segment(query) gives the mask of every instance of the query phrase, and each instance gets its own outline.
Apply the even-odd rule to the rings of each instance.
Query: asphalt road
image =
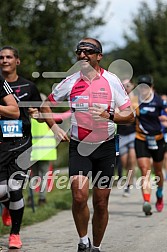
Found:
[[[165,190],[164,194],[165,206],[163,212],[158,213],[155,208],[155,188],[152,192],[152,204],[153,216],[146,217],[142,211],[142,200],[141,191],[138,189],[131,189],[131,196],[128,198],[122,197],[122,191],[116,187],[113,188],[110,198],[109,205],[109,221],[102,245],[102,252],[167,252],[167,182],[165,182]],[[24,246],[19,250],[7,250],[8,236],[4,236],[0,238],[0,244],[3,248],[2,251],[21,252],[43,252],[41,251],[50,252],[76,252],[77,250],[78,237],[72,217],[71,211],[63,211],[45,222],[40,223],[21,229],[21,238]],[[91,239],[91,221],[90,219],[89,231],[89,235]],[[89,202],[91,214],[92,216],[92,209],[91,198]]]

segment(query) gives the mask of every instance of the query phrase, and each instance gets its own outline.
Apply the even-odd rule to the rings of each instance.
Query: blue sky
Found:
[[[94,13],[95,15],[104,12],[104,16],[106,21],[107,21],[107,24],[101,28],[97,29],[93,34],[95,35],[100,33],[101,34],[99,38],[103,45],[104,51],[106,51],[115,47],[116,46],[124,46],[125,42],[123,38],[123,32],[125,31],[129,33],[130,35],[130,26],[132,23],[132,18],[137,12],[138,14],[138,9],[140,6],[142,1],[143,2],[147,2],[150,8],[154,10],[155,6],[155,0],[103,0],[99,0],[99,3]],[[160,0],[165,4],[167,4],[167,0]],[[107,8],[105,9],[106,4]]]

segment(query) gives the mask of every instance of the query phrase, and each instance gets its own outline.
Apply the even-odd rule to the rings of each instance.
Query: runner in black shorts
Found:
[[[70,156],[69,159],[72,196],[73,200],[72,207],[73,216],[79,237],[78,252],[96,252],[100,251],[100,247],[108,221],[108,203],[110,192],[110,179],[114,173],[115,155],[115,140],[114,142],[115,127],[114,123],[130,123],[134,121],[134,116],[130,107],[130,100],[121,82],[116,76],[100,67],[99,63],[102,58],[102,47],[100,42],[92,38],[85,38],[78,43],[76,51],[78,65],[81,70],[68,77],[56,86],[52,93],[48,96],[48,100],[56,104],[65,100],[68,100],[71,107],[72,114],[71,119],[71,137],[69,149]],[[93,206],[93,217],[92,221],[93,241],[92,247],[88,234],[88,224],[90,215],[87,202],[89,194],[89,184],[88,173],[92,171],[92,176],[94,181],[94,185],[92,190]],[[67,134],[51,119],[46,119],[46,121],[60,140],[69,141]],[[42,113],[51,113],[49,106],[45,103],[42,109]],[[101,174],[95,183],[96,177],[101,171]],[[120,112],[115,114],[116,106]]]
[[[0,201],[5,206],[2,213],[3,224],[9,226],[11,225],[11,229],[9,239],[9,248],[20,248],[22,244],[19,233],[24,210],[24,203],[22,191],[23,182],[25,181],[27,171],[30,166],[31,138],[32,140],[31,133],[30,112],[28,106],[22,107],[20,109],[20,116],[18,120],[11,121],[9,116],[1,116],[0,142],[2,142],[0,145],[0,183],[4,185],[3,196],[1,193]],[[41,101],[40,95],[34,83],[25,79],[17,74],[17,66],[20,65],[20,60],[17,49],[9,46],[6,46],[0,49],[0,68],[3,76],[8,82],[13,92],[17,102],[28,102],[28,104],[31,108],[31,112],[35,109],[31,101]]]
[[[164,206],[163,197],[163,178],[162,167],[164,155],[164,140],[162,132],[161,125],[159,118],[162,110],[166,110],[167,106],[163,102],[160,96],[155,93],[153,87],[153,78],[149,75],[143,75],[138,77],[138,82],[140,93],[134,104],[137,102],[139,105],[136,110],[136,131],[135,148],[137,159],[138,165],[141,171],[141,176],[148,178],[148,181],[142,179],[142,193],[144,202],[143,205],[143,210],[146,215],[151,215],[151,205],[150,201],[151,197],[151,186],[150,177],[152,162],[153,160],[153,166],[156,178],[157,178],[157,189],[156,194],[157,200],[155,205],[158,212],[161,212]]]

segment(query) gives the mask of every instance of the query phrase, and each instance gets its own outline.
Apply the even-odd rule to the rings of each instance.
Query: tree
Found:
[[[118,58],[122,58],[128,61],[132,65],[134,72],[134,79],[141,74],[149,74],[153,75],[156,90],[161,93],[166,93],[167,77],[167,45],[167,6],[163,5],[161,0],[156,0],[156,7],[154,11],[150,9],[147,3],[142,3],[139,9],[137,16],[134,17],[132,21],[132,28],[133,37],[125,33],[126,45],[124,48],[119,48],[115,49],[112,53],[114,59]]]
[[[75,50],[74,45],[76,45],[79,39],[88,35],[90,30],[96,27],[104,24],[103,17],[94,17],[90,14],[97,4],[97,0],[34,0],[30,1],[26,0],[13,0],[9,1],[1,0],[0,19],[0,44],[3,45],[9,44],[19,49],[21,57],[22,63],[19,69],[21,74],[30,79],[32,72],[39,72],[40,77],[32,80],[36,82],[40,91],[41,91],[47,94],[51,91],[51,84],[56,81],[59,81],[56,79],[46,79],[42,77],[42,72],[49,72],[66,71],[73,65]]]

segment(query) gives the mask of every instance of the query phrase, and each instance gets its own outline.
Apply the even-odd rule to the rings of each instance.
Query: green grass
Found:
[[[67,188],[68,181],[64,183],[62,179],[62,185],[61,183],[59,184],[65,187],[64,189],[58,189],[57,187],[58,183],[57,185],[55,180],[53,191],[47,193],[46,198],[47,202],[46,204],[42,206],[38,206],[37,201],[38,203],[38,192],[34,192],[34,194],[35,212],[33,212],[31,207],[25,207],[23,219],[22,223],[22,227],[34,224],[35,223],[41,222],[49,218],[54,215],[56,215],[59,211],[67,209],[71,209],[71,205],[72,199],[71,194],[71,190]],[[10,227],[5,227],[2,223],[1,217],[0,219],[0,235],[2,235],[6,234],[10,232]],[[27,203],[28,193],[28,185],[26,190],[25,188],[23,191],[25,201],[25,205]],[[67,175],[63,175],[66,176],[67,178]]]

